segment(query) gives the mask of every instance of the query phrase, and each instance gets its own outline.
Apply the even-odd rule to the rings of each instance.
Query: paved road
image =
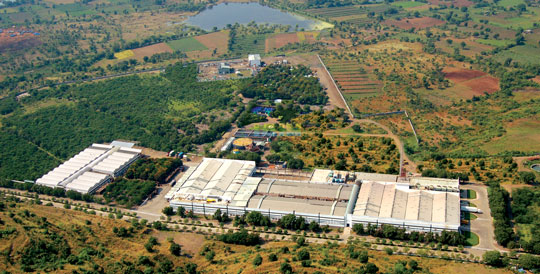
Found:
[[[483,213],[475,213],[479,218],[470,221],[470,227],[464,226],[464,230],[469,230],[477,234],[480,240],[478,245],[472,248],[478,250],[482,251],[487,250],[492,250],[507,251],[497,244],[495,240],[493,221],[490,209],[488,200],[487,187],[482,185],[472,184],[463,184],[460,189],[470,189],[476,191],[477,194],[476,199],[470,199],[468,200],[477,206]]]

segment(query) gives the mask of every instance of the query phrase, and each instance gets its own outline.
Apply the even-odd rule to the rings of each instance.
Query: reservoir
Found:
[[[316,20],[309,19],[276,9],[261,5],[258,3],[222,3],[208,8],[196,15],[188,18],[185,22],[189,25],[196,26],[208,31],[210,31],[215,27],[221,29],[230,24],[232,25],[236,23],[243,24],[247,24],[253,21],[258,24],[283,25],[290,25],[293,32],[298,24],[298,30],[319,30],[324,28],[333,27],[328,23]]]

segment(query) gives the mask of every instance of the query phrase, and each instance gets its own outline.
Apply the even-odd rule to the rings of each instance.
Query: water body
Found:
[[[206,9],[198,14],[190,17],[184,22],[189,25],[196,26],[208,31],[212,30],[216,26],[219,30],[230,24],[232,25],[236,23],[243,24],[247,24],[254,21],[258,24],[283,25],[290,25],[292,31],[298,24],[298,29],[315,30],[331,27],[333,25],[317,20],[312,20],[296,15],[276,9],[261,5],[258,3],[222,3]]]
[[[539,164],[535,164],[531,166],[531,169],[536,170],[534,171],[540,172],[540,165]]]

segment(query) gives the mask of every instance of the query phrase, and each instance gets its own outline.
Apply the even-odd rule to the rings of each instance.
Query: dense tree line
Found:
[[[296,67],[292,67],[287,65],[276,65],[272,64],[265,68],[253,78],[249,79],[240,91],[242,95],[248,98],[261,98],[270,100],[281,99],[291,99],[300,104],[323,105],[329,100],[321,85],[317,77],[312,77],[312,72],[310,68],[302,65]]]
[[[217,239],[226,243],[231,244],[236,244],[249,246],[253,246],[259,244],[261,241],[261,239],[257,233],[249,233],[247,230],[243,229],[237,232],[231,232],[233,231],[223,234],[219,235]]]
[[[504,189],[500,187],[499,183],[495,182],[490,182],[488,189],[488,193],[489,205],[491,210],[491,214],[494,220],[494,228],[495,238],[498,243],[503,246],[511,248],[515,247],[514,237],[514,233],[510,217],[511,212],[509,212],[509,193]]]
[[[182,166],[182,161],[178,158],[163,158],[159,159],[141,158],[131,165],[127,171],[125,175],[126,178],[131,179],[152,180],[161,183],[165,183],[165,180],[169,174],[177,168]]]
[[[520,188],[512,190],[512,205],[511,203],[512,213],[515,223],[522,225],[524,229],[529,228],[531,237],[526,237],[530,239],[526,241],[525,237],[520,238],[519,242],[521,246],[525,251],[537,254],[540,254],[540,238],[533,235],[540,235],[540,215],[537,208],[540,206],[540,187],[535,187],[533,188]]]
[[[413,231],[409,232],[404,228],[384,224],[380,226],[369,224],[366,227],[362,224],[353,224],[352,230],[359,235],[368,235],[396,240],[431,243],[440,243],[440,244],[456,246],[465,244],[465,237],[458,232],[442,231],[440,234],[431,232],[423,232]]]
[[[45,173],[59,164],[59,161],[55,159],[34,145],[17,136],[16,132],[12,130],[4,128],[0,130],[0,179],[19,180],[26,180],[24,179],[35,180]],[[35,163],[33,164],[28,164],[29,160]]]
[[[119,178],[113,182],[108,185],[103,192],[103,196],[108,203],[113,202],[113,201],[119,205],[125,206],[126,208],[130,208],[136,205],[140,205],[143,201],[146,198],[154,191],[156,187],[156,183],[152,181],[132,180],[127,180],[123,178]]]
[[[426,169],[422,171],[422,176],[427,177],[442,178],[455,179],[459,179],[462,181],[466,181],[470,180],[468,174],[464,173],[457,172],[453,172],[443,169]]]

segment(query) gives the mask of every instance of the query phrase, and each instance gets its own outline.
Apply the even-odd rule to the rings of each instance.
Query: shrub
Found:
[[[262,257],[258,254],[257,254],[253,261],[253,265],[256,266],[257,266],[261,265],[263,260]]]

